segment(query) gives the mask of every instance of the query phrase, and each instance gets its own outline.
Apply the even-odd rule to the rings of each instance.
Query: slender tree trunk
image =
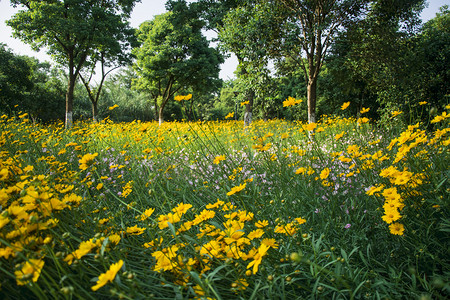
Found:
[[[72,73],[72,71],[70,75],[69,73],[69,79],[68,86],[66,94],[66,103],[65,124],[65,128],[68,129],[72,127],[73,123],[73,106],[74,92],[76,75],[75,77]]]
[[[245,105],[246,111],[245,109],[244,118],[244,127],[247,127],[251,125],[252,121],[253,102],[254,100],[254,92],[255,91],[252,90],[248,91],[248,96],[247,101],[249,101],[249,103]]]
[[[253,102],[255,93],[254,92],[252,88],[250,87],[249,89],[245,91],[247,98],[247,100],[249,103],[245,105],[244,122],[244,128],[245,128],[251,125],[252,120]],[[243,66],[241,70],[241,75],[245,76],[245,75],[249,73],[247,71]],[[242,60],[238,55],[238,58],[239,64],[242,64]]]
[[[98,122],[98,102],[96,101],[92,101],[92,110],[93,122],[96,123]]]
[[[159,112],[158,105],[158,97],[156,96],[152,98],[153,102],[153,117],[154,115],[153,119],[156,121],[158,121],[158,115],[159,117],[158,110]]]
[[[317,90],[317,77],[310,77],[308,81],[307,88],[307,96],[308,116],[308,122],[311,123],[315,123],[316,121],[316,110]]]
[[[162,104],[158,111],[158,115],[159,125],[160,127],[164,121],[163,114],[163,107]]]
[[[167,98],[163,98],[162,102],[159,108],[158,112],[159,126],[161,126],[164,121],[164,117],[163,114],[164,108],[169,99],[168,96]]]

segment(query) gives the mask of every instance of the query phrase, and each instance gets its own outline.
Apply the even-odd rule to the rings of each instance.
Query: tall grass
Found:
[[[113,123],[107,120],[98,124],[78,123],[70,130],[64,130],[62,123],[49,126],[30,124],[25,114],[12,118],[1,116],[0,161],[0,296],[5,299],[35,298],[40,299],[172,299],[176,298],[251,299],[321,298],[352,299],[446,299],[449,295],[448,234],[450,230],[449,207],[449,132],[448,115],[444,112],[432,121],[432,131],[414,123],[403,128],[392,116],[390,128],[372,125],[366,118],[354,119],[329,116],[314,124],[293,123],[280,120],[253,123],[251,128],[242,129],[243,123],[234,121],[179,123]]]

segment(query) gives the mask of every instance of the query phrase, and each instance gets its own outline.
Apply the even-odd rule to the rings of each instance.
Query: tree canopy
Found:
[[[68,68],[68,85],[66,95],[66,127],[71,127],[73,110],[73,93],[76,81],[80,71],[90,56],[94,55],[97,51],[109,53],[117,53],[119,49],[129,47],[128,38],[133,33],[127,21],[134,6],[136,0],[110,0],[100,1],[78,0],[65,1],[45,0],[10,0],[14,6],[21,6],[26,9],[20,11],[7,21],[8,25],[12,27],[14,36],[31,45],[33,49],[38,50],[44,47],[48,48],[48,53],[59,63]]]
[[[209,46],[209,42],[202,33],[204,23],[195,17],[195,11],[189,10],[185,1],[177,1],[169,12],[156,16],[153,20],[142,23],[138,32],[138,38],[142,46],[134,50],[137,60],[134,66],[139,77],[135,82],[136,87],[149,93],[153,99],[155,109],[158,113],[158,118],[161,124],[164,120],[164,109],[169,100],[173,98],[175,94],[190,88],[194,91],[217,88],[219,83],[218,79],[220,70],[219,65],[223,62],[223,58],[217,50]]]

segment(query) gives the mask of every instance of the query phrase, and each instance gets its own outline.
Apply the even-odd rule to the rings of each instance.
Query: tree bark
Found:
[[[253,108],[254,94],[255,94],[253,90],[249,90],[251,91],[248,91],[248,96],[247,101],[249,101],[249,103],[245,105],[246,111],[245,109],[244,118],[244,128],[250,126],[252,122],[252,114]]]
[[[76,77],[75,75],[74,77],[73,70],[69,75],[69,79],[68,86],[66,94],[66,103],[65,124],[65,128],[68,129],[72,127],[73,123],[73,99]]]
[[[163,107],[164,107],[162,104],[158,112],[159,127],[160,126],[161,126],[164,121],[163,114]]]
[[[92,110],[93,122],[96,123],[98,122],[98,102],[96,101],[91,102],[92,104]]]
[[[154,102],[154,120],[157,121],[159,120],[159,116],[158,101],[158,97],[156,96],[153,98]]]
[[[311,123],[315,123],[316,121],[316,111],[317,91],[317,77],[309,78],[307,86],[307,96],[308,116],[308,122]]]

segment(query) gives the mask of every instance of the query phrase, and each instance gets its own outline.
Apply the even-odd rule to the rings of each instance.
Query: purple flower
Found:
[[[345,227],[345,229],[347,229],[351,227],[351,224],[346,224]]]

